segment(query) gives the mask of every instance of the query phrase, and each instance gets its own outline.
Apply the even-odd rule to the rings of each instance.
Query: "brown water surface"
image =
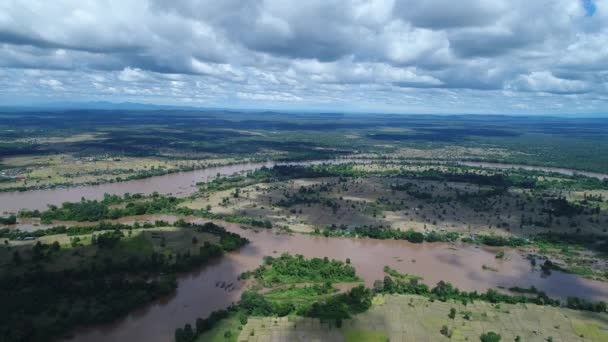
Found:
[[[225,176],[237,173],[255,170],[264,167],[271,167],[275,165],[306,165],[347,163],[353,161],[349,159],[342,159],[338,160],[311,161],[301,162],[268,162],[236,164],[202,169],[122,182],[80,186],[19,192],[0,192],[0,214],[4,212],[16,212],[22,209],[43,210],[49,205],[60,205],[64,202],[71,202],[80,201],[82,197],[90,200],[103,199],[104,193],[119,195],[127,193],[136,194],[134,193],[149,194],[156,192],[163,194],[171,194],[178,197],[184,197],[192,194],[197,191],[196,183],[209,181],[219,175]]]
[[[370,160],[336,159],[332,160],[280,163],[275,162],[255,163],[247,163],[215,167],[148,178],[115,183],[28,191],[20,192],[0,192],[0,214],[4,212],[16,212],[22,209],[35,209],[44,210],[49,205],[59,205],[65,202],[79,201],[83,197],[87,199],[102,199],[104,193],[120,195],[127,193],[136,193],[149,194],[155,191],[162,194],[170,194],[180,197],[185,197],[197,191],[196,182],[208,182],[219,174],[224,176],[258,169],[264,166],[269,167],[276,165],[309,165],[327,163],[333,164],[353,162],[369,164]],[[478,167],[501,169],[522,169],[561,173],[567,175],[582,175],[602,179],[608,179],[608,175],[604,174],[559,168],[523,165],[479,162],[457,161],[459,164]],[[442,164],[448,161],[434,161]]]
[[[596,300],[608,300],[608,284],[584,279],[571,274],[554,272],[549,276],[543,276],[539,270],[532,268],[529,261],[516,250],[506,249],[507,260],[496,260],[496,248],[482,248],[468,244],[425,243],[413,244],[406,241],[388,240],[333,238],[297,234],[291,235],[275,233],[269,230],[244,230],[235,224],[217,222],[230,230],[250,239],[250,244],[196,271],[180,276],[178,280],[179,286],[174,296],[161,300],[133,313],[113,324],[80,330],[76,334],[74,340],[79,341],[170,341],[176,328],[195,321],[196,317],[205,317],[212,311],[227,307],[230,303],[237,302],[245,286],[237,280],[239,273],[259,267],[265,255],[279,255],[284,252],[312,257],[327,257],[343,260],[350,258],[359,275],[365,280],[366,285],[371,287],[375,279],[384,279],[383,266],[388,265],[404,273],[420,275],[428,285],[433,285],[442,280],[448,281],[462,289],[484,291],[490,288],[517,286],[527,287],[533,285],[554,297],[576,296]],[[235,289],[229,292],[215,286],[218,281],[236,284]],[[494,266],[498,272],[481,270],[484,264]]]

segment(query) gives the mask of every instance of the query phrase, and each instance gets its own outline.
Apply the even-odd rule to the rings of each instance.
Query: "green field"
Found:
[[[294,317],[289,318],[251,317],[240,333],[238,341],[353,341],[450,341],[478,341],[481,333],[493,331],[501,335],[503,341],[514,341],[518,335],[522,341],[546,341],[551,337],[553,341],[567,342],[574,341],[608,341],[608,314],[584,312],[567,309],[529,304],[525,305],[494,304],[478,301],[465,306],[457,302],[430,302],[428,298],[412,295],[388,295],[375,298],[373,306],[368,311],[343,321],[341,328],[312,318]],[[442,335],[440,331],[443,325],[448,327],[451,338]],[[458,312],[453,320],[448,316],[452,307]]]
[[[602,118],[586,119],[480,116],[456,116],[448,118],[440,116],[321,114],[284,115],[280,113],[255,113],[188,111],[94,111],[17,112],[0,115],[0,130],[7,133],[0,138],[0,191],[121,181],[242,161],[324,159],[340,157],[417,159],[476,160],[560,167],[608,173],[608,120]]]

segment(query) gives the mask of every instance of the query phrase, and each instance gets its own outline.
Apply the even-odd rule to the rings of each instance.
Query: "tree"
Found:
[[[456,310],[453,308],[451,308],[450,311],[449,316],[448,314],[449,318],[454,319],[455,319],[456,314]]]
[[[501,336],[498,334],[494,332],[490,331],[490,332],[482,334],[480,337],[480,341],[483,342],[500,342],[501,340]]]

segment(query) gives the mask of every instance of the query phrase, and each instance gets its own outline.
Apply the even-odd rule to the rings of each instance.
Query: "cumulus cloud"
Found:
[[[57,80],[53,79],[42,79],[38,82],[42,85],[47,86],[56,90],[64,89],[63,88],[63,83]]]
[[[538,72],[533,72],[527,75],[521,75],[509,86],[517,90],[539,92],[562,93],[582,93],[590,90],[590,84],[584,81],[578,80],[571,80],[559,78],[555,76],[550,72],[546,71],[536,71]]]
[[[138,68],[134,68],[126,67],[118,74],[118,78],[122,81],[129,82],[138,81],[142,80],[146,78],[146,74],[142,70]]]
[[[8,0],[0,2],[0,67],[4,80],[0,82],[0,97],[12,98],[17,90],[31,97],[72,96],[84,98],[132,100],[215,103],[221,105],[238,101],[251,104],[275,101],[302,105],[324,103],[364,108],[397,108],[401,111],[425,109],[431,111],[454,108],[456,102],[466,111],[496,110],[567,111],[574,108],[550,106],[529,97],[563,96],[585,94],[581,101],[589,100],[588,111],[599,111],[608,106],[608,0],[432,0],[329,0],[287,1],[279,0],[89,1]],[[37,76],[27,75],[28,70],[38,72]]]

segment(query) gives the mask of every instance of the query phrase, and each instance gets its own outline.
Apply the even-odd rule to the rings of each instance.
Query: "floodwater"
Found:
[[[244,230],[235,224],[217,222],[228,229],[249,239],[251,243],[237,251],[230,253],[206,266],[178,277],[178,288],[175,294],[135,312],[113,324],[79,330],[75,334],[73,341],[126,341],[130,340],[169,341],[173,338],[174,330],[186,323],[193,323],[197,317],[205,317],[212,311],[224,308],[238,300],[247,283],[237,281],[238,275],[247,270],[252,270],[261,264],[264,256],[271,255],[277,256],[284,252],[312,257],[326,257],[343,260],[350,258],[353,265],[370,288],[375,280],[384,278],[383,267],[387,265],[401,272],[423,276],[424,282],[432,286],[441,280],[449,281],[461,289],[484,291],[490,288],[518,286],[524,287],[535,286],[553,297],[575,296],[595,300],[608,300],[608,284],[584,279],[571,274],[555,272],[545,277],[538,268],[533,269],[528,260],[516,250],[506,248],[506,260],[495,259],[497,248],[478,247],[465,244],[429,243],[413,244],[406,241],[338,238],[329,238],[299,234],[278,234],[268,230]],[[227,291],[215,286],[218,281],[235,284],[234,291]],[[485,264],[494,267],[497,271],[485,271],[481,268]],[[152,216],[149,220],[160,218]]]
[[[531,171],[536,171],[551,172],[560,174],[568,176],[575,176],[579,175],[592,178],[596,178],[601,180],[608,179],[608,175],[600,173],[584,171],[553,167],[533,166],[529,165],[517,164],[495,163],[485,162],[479,162],[459,161],[458,164],[475,167],[487,168],[492,169],[500,169],[504,170],[513,169],[521,169]]]
[[[209,181],[219,174],[223,176],[243,172],[255,170],[264,166],[269,167],[276,165],[294,165],[333,164],[353,162],[369,164],[370,160],[338,159],[330,160],[280,163],[274,162],[237,164],[203,169],[123,182],[52,189],[36,190],[21,192],[6,192],[0,193],[0,214],[4,212],[16,212],[22,209],[35,209],[44,210],[49,205],[60,205],[64,202],[71,202],[78,201],[82,198],[102,200],[104,193],[120,195],[127,193],[136,193],[149,194],[155,191],[162,194],[171,194],[178,197],[184,197],[192,194],[197,190],[196,183]],[[512,164],[507,164],[463,161],[457,163],[469,166],[503,169],[521,169],[555,172],[567,175],[581,175],[603,179],[608,179],[608,175],[597,173],[572,170],[568,169]],[[448,161],[434,161],[442,164]]]
[[[251,243],[239,250],[228,254],[204,267],[180,276],[176,293],[136,311],[112,324],[77,330],[73,341],[171,341],[175,329],[238,301],[246,284],[237,281],[238,274],[259,267],[265,255],[278,255],[284,252],[312,257],[326,257],[344,260],[350,258],[358,273],[365,280],[366,286],[372,286],[373,282],[384,277],[383,268],[386,264],[401,272],[422,276],[425,283],[432,286],[441,280],[449,281],[461,289],[484,291],[490,288],[518,286],[523,287],[535,286],[553,297],[575,296],[593,300],[608,300],[608,283],[588,280],[569,274],[554,272],[547,277],[537,268],[533,268],[520,252],[507,248],[507,260],[495,259],[497,249],[477,247],[473,245],[436,243],[413,244],[406,241],[338,238],[329,238],[298,234],[292,235],[276,234],[269,230],[255,231],[242,229],[237,225],[221,222],[217,222],[230,230],[250,239]],[[60,204],[67,201],[78,201],[82,197],[89,199],[101,199],[104,193],[121,195],[125,193],[141,193],[148,194],[154,191],[177,196],[186,196],[196,191],[195,183],[207,181],[218,174],[227,175],[277,165],[273,162],[230,165],[118,183],[22,192],[0,193],[0,212],[15,212],[22,208],[35,209],[45,209],[48,204]],[[517,165],[466,162],[466,165],[496,168],[520,168],[558,172],[557,169]],[[131,223],[135,221],[156,220],[174,221],[175,217],[170,215],[152,215],[147,217],[123,218],[118,222]],[[17,229],[32,230],[46,228],[35,221],[20,221]],[[346,163],[354,160],[338,160],[280,164],[292,164]],[[236,284],[231,292],[215,286],[218,281]],[[594,175],[590,173],[559,169],[572,174]],[[481,269],[484,264],[496,268],[496,272]]]
[[[353,161],[349,159],[332,160],[297,162],[274,162],[246,163],[214,167],[147,178],[122,182],[80,186],[19,192],[8,192],[0,193],[0,212],[16,212],[22,209],[39,210],[47,209],[48,205],[60,205],[64,202],[74,202],[84,198],[92,200],[98,200],[103,199],[104,193],[119,195],[127,193],[136,194],[134,193],[149,194],[156,192],[163,194],[171,194],[178,197],[184,197],[192,194],[197,191],[196,182],[206,182],[214,178],[219,174],[223,176],[259,169],[263,167],[272,167],[276,165],[306,165],[347,163]]]

